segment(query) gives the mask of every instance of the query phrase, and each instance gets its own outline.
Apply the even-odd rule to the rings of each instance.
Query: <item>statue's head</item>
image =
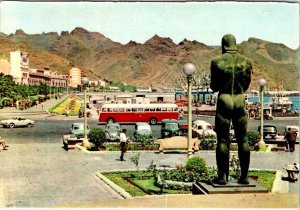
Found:
[[[236,53],[237,51],[236,41],[235,37],[231,34],[227,34],[223,36],[222,41],[222,54],[226,53],[227,52]]]

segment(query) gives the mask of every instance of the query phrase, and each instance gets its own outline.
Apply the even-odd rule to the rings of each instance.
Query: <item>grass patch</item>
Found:
[[[161,194],[160,188],[154,185],[154,178],[152,172],[142,171],[126,171],[124,172],[103,172],[102,174],[105,176],[117,185],[124,189],[127,192],[134,197],[139,196],[151,195],[156,194]],[[271,191],[273,186],[273,182],[275,178],[276,172],[274,171],[249,171],[249,177],[252,177],[257,180],[257,182],[266,188]],[[191,191],[175,190],[167,189],[163,189],[163,194],[186,194],[191,193]]]
[[[261,148],[257,151],[262,152],[266,152],[268,148],[268,146],[265,146]]]
[[[276,172],[274,171],[249,171],[249,176],[257,176],[258,178],[257,182],[266,188],[270,191],[272,190],[273,184],[275,178]]]

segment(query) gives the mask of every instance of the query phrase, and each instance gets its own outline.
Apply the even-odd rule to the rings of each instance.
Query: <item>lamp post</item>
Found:
[[[264,107],[263,96],[264,86],[266,85],[267,81],[265,79],[261,78],[262,79],[259,79],[258,83],[260,87],[260,101],[261,105],[260,118],[260,139],[257,145],[258,145],[259,148],[261,148],[265,146],[265,144],[263,136],[263,127],[264,123],[263,123]]]
[[[85,76],[83,76],[81,80],[81,82],[84,88],[84,135],[83,146],[87,148],[91,148],[90,144],[88,140],[87,133],[87,120],[86,103],[86,89],[89,83],[89,79]]]
[[[188,148],[187,155],[188,159],[191,157],[192,153],[191,140],[192,142],[192,96],[191,85],[194,73],[195,73],[196,69],[195,65],[191,63],[188,63],[183,66],[183,71],[186,76],[187,76],[188,90]]]

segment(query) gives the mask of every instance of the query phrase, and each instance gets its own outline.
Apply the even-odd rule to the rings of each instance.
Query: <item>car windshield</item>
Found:
[[[73,124],[73,129],[76,130],[80,129],[84,129],[84,124],[75,124],[74,126]],[[87,129],[89,129],[89,125],[87,125]]]
[[[106,125],[106,130],[120,130],[120,126],[116,125],[108,125],[107,127]]]
[[[264,131],[271,132],[275,132],[277,130],[273,127],[264,127]]]
[[[208,125],[200,125],[202,126],[198,126],[198,129],[208,130],[212,130],[212,126]]]
[[[140,129],[139,128],[138,133],[142,135],[147,135],[151,134],[151,131],[148,129]]]
[[[179,129],[178,124],[176,123],[169,123],[165,125],[165,129],[171,130],[175,130]]]
[[[143,126],[139,126],[138,125],[137,130],[141,131],[139,130],[150,130],[150,127],[146,125],[141,125]]]

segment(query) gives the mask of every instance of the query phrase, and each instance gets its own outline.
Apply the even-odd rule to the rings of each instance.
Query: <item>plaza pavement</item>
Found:
[[[123,162],[119,161],[119,152],[110,152],[99,154],[88,154],[80,150],[67,151],[62,148],[63,145],[58,143],[32,143],[28,144],[10,144],[8,150],[0,151],[1,166],[0,171],[0,207],[104,207],[136,207],[161,208],[170,207],[226,208],[297,208],[299,205],[299,182],[292,183],[285,181],[281,182],[280,193],[254,194],[210,195],[184,195],[162,196],[148,196],[141,198],[124,199],[94,175],[96,171],[103,171],[121,169],[135,169],[134,164],[127,158],[135,154],[130,152],[126,154],[127,161]],[[299,162],[299,147],[298,144],[294,153],[280,151],[267,153],[251,152],[251,159],[250,168],[255,169],[263,169],[282,170],[283,176],[287,176],[283,168],[287,165],[295,162]],[[147,168],[152,160],[156,161],[158,165],[169,165],[173,167],[177,165],[186,163],[186,154],[157,154],[153,152],[145,152],[141,154],[140,164],[140,168]],[[213,151],[203,152],[196,154],[205,159],[208,165],[215,166],[215,154]],[[25,115],[34,113],[39,111],[42,116],[56,118],[61,121],[62,118],[48,114],[39,107],[34,109],[24,110]],[[6,113],[19,113],[13,107],[5,110],[0,110],[0,116],[6,116]],[[43,108],[46,109],[47,103],[46,101]]]

